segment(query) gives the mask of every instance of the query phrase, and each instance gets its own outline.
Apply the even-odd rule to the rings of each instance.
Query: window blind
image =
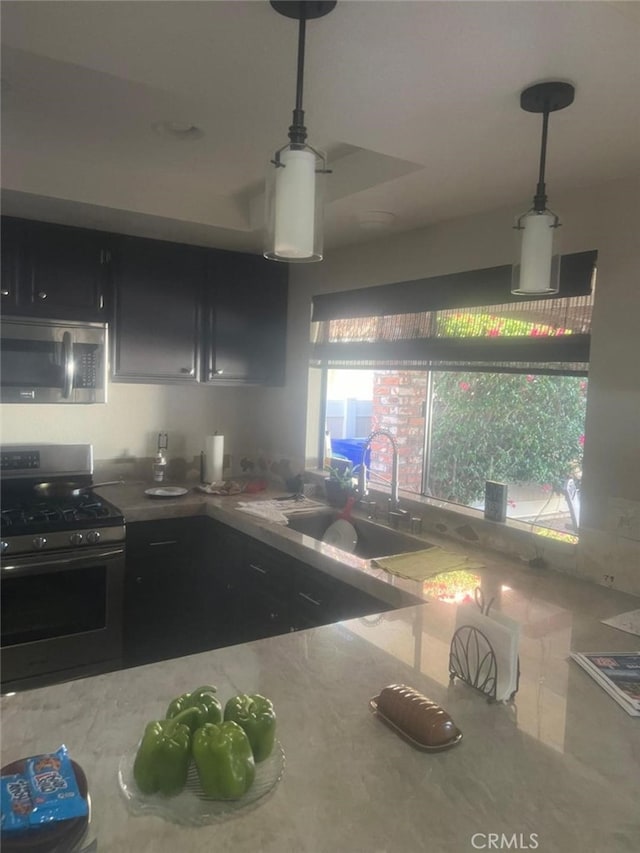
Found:
[[[373,369],[409,369],[490,370],[506,372],[555,373],[586,375],[588,369],[591,323],[597,252],[586,252],[562,257],[561,292],[553,297],[540,297],[523,301],[521,297],[511,297],[505,275],[511,268],[505,267],[324,295],[314,297],[311,334],[313,366]],[[397,299],[391,298],[397,287]]]

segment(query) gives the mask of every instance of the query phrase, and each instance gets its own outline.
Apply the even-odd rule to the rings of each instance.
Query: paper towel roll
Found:
[[[205,440],[205,482],[209,483],[220,482],[224,481],[223,480],[224,435],[214,435],[212,436],[207,436]]]

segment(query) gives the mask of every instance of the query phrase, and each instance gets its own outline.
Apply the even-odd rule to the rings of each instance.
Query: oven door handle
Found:
[[[75,367],[74,363],[72,338],[70,332],[64,332],[62,340],[63,356],[63,365],[64,375],[62,396],[65,400],[69,398],[73,389]]]
[[[98,561],[114,558],[124,554],[124,548],[120,547],[91,553],[84,552],[73,556],[56,558],[56,557],[47,558],[40,555],[29,558],[21,559],[20,563],[8,564],[4,563],[1,568],[2,574],[22,574],[47,571],[50,569],[54,570],[59,567]]]

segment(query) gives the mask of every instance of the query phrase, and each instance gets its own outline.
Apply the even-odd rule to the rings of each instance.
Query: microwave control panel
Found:
[[[91,346],[76,345],[74,349],[75,362],[74,381],[75,387],[92,389],[97,387],[100,376],[100,359],[95,347]]]

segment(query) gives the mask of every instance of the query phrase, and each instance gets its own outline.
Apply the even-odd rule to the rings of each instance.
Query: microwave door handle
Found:
[[[74,364],[72,339],[70,332],[65,332],[62,339],[63,355],[63,365],[64,375],[62,395],[65,400],[69,398],[73,389],[75,365]]]

